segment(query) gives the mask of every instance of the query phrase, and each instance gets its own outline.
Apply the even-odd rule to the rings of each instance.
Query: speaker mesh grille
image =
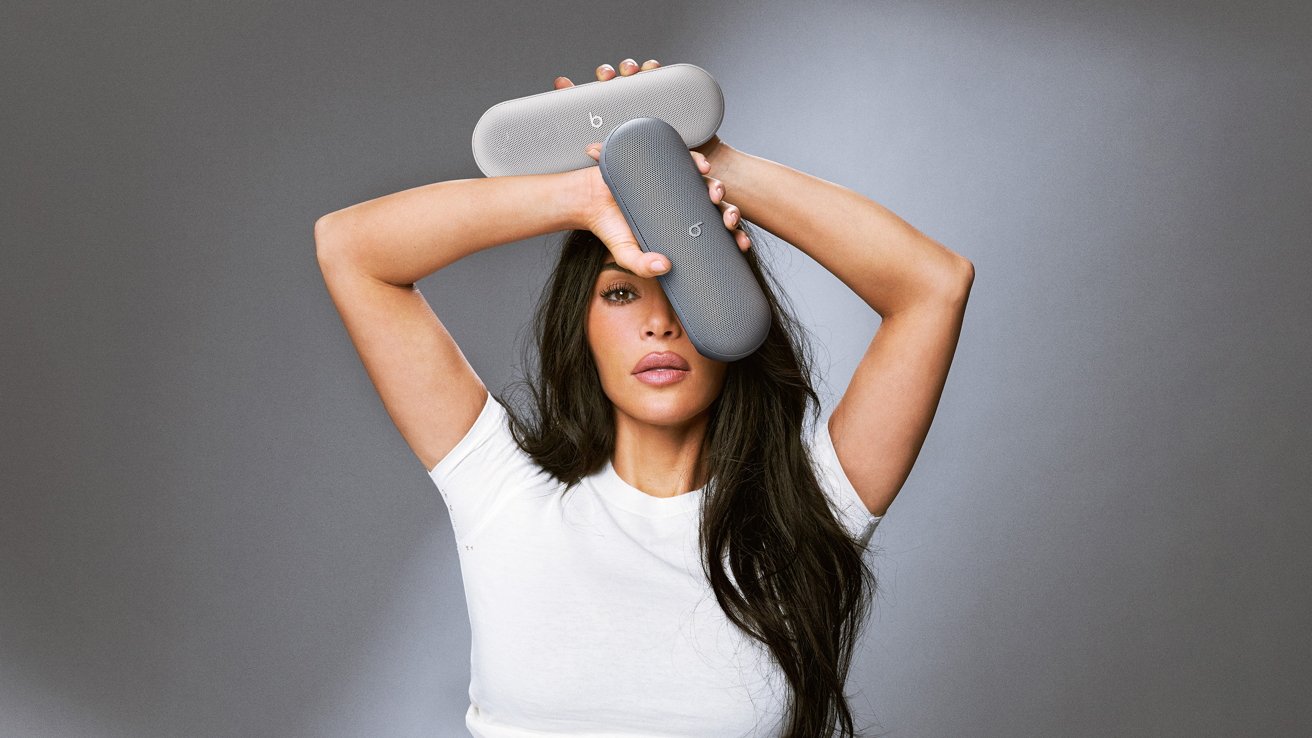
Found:
[[[763,341],[770,325],[769,306],[731,232],[724,226],[720,209],[710,199],[705,181],[676,130],[659,118],[636,119],[618,127],[604,141],[601,163],[602,173],[642,249],[669,255],[672,269],[657,278],[695,346],[703,355],[725,361],[735,360],[753,352]]]
[[[564,172],[595,164],[585,151],[588,144],[603,140],[616,126],[639,117],[659,117],[673,126],[689,149],[705,142],[716,132],[723,118],[724,102],[721,89],[709,73],[692,64],[676,64],[602,82],[598,81],[501,102],[484,113],[474,128],[472,144],[476,164],[487,177]]]

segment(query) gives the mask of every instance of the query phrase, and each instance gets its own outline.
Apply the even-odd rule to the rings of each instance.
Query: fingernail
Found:
[[[662,272],[666,271],[667,267],[666,262],[661,259],[657,259],[652,262],[653,269],[658,272]]]

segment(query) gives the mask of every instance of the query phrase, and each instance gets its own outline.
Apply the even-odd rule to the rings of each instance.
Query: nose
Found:
[[[643,329],[646,336],[654,335],[664,337],[676,337],[681,335],[682,327],[677,315],[667,299],[662,294],[659,299],[649,301],[651,307],[644,319]]]

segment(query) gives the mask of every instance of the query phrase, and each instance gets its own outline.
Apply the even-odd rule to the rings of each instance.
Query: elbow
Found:
[[[964,257],[957,256],[952,268],[945,271],[939,283],[940,292],[950,303],[964,307],[968,299],[973,283],[975,274],[972,262]]]
[[[314,223],[313,232],[317,257],[322,258],[340,248],[337,244],[339,240],[337,235],[338,230],[335,223],[335,213],[329,213],[318,218]]]
[[[973,262],[961,256],[960,272],[959,279],[965,292],[968,294],[974,281],[975,273]]]

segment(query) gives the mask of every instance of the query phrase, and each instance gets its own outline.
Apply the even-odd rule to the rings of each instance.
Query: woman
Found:
[[[862,557],[872,531],[905,481],[929,429],[954,352],[973,275],[972,264],[854,191],[737,150],[715,137],[690,152],[770,302],[774,322],[765,343],[753,355],[728,364],[698,355],[659,286],[661,255],[641,252],[596,166],[564,173],[440,182],[373,199],[322,217],[315,226],[318,257],[331,297],[392,419],[445,498],[458,544],[472,631],[469,728],[475,736],[603,734],[849,736],[856,732],[843,687],[875,582]],[[529,385],[538,420],[531,424],[490,394],[413,283],[475,251],[558,231],[569,231],[537,312],[538,380]],[[780,305],[744,226],[748,216],[824,265],[882,317],[880,327],[831,417],[818,423],[819,406],[798,326]],[[660,66],[626,59],[618,72],[625,76]],[[597,68],[598,81],[617,76],[609,64]]]

